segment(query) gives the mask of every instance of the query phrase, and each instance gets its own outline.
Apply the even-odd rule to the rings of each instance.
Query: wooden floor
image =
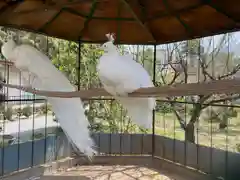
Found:
[[[33,180],[87,180],[182,180],[184,179],[171,176],[167,175],[156,171],[145,167],[133,166],[106,166],[92,165],[90,166],[80,166],[69,169],[66,171],[61,171],[61,170],[52,175],[46,175],[41,177],[35,178],[30,178]]]

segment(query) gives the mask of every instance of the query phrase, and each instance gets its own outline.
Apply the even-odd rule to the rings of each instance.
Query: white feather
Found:
[[[10,52],[7,47],[12,47],[12,43],[7,44],[3,45],[2,50],[3,55],[7,58],[9,58],[14,62],[16,67],[22,71],[27,71],[31,73],[31,75],[35,77],[34,81],[31,82],[31,86],[36,89],[54,91],[75,91],[75,88],[69,81],[62,72],[59,71],[51,62],[48,57],[33,47],[28,45],[23,45],[17,46]],[[84,113],[84,109],[80,98],[71,98],[67,99],[63,98],[53,98],[49,97],[47,99],[52,106],[54,112],[58,118],[61,126],[64,131],[67,135],[77,147],[81,151],[89,157],[91,158],[95,152],[93,148],[94,144],[93,140],[90,138],[90,134],[88,128],[89,123]],[[26,74],[24,74],[26,80],[28,78]]]
[[[127,110],[130,117],[135,123],[146,128],[152,128],[152,112],[155,107],[155,98],[135,98],[127,97],[127,94],[133,92],[139,88],[148,87],[152,87],[154,86],[152,82],[151,78],[148,73],[143,67],[142,65],[132,59],[131,55],[125,55],[121,56],[118,51],[116,46],[110,41],[102,45],[102,49],[106,52],[99,60],[97,67],[99,78],[104,87],[106,91],[113,95]]]

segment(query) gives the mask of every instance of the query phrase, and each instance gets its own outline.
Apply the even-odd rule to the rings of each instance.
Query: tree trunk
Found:
[[[202,108],[202,104],[198,103],[200,104],[195,104],[194,106],[192,115],[190,120],[185,129],[185,140],[192,143],[195,143],[195,130],[194,132],[195,128],[195,122],[199,120],[199,118]]]
[[[195,143],[195,135],[194,130],[195,128],[193,123],[190,123],[186,126],[185,131],[185,140],[192,143]]]
[[[224,110],[223,114],[221,115],[222,117],[221,118],[221,122],[219,124],[219,129],[225,129],[227,127],[228,123],[228,115],[226,111]]]
[[[219,129],[225,129],[227,126],[226,122],[220,122],[219,125]]]
[[[225,129],[227,127],[228,123],[228,119],[230,111],[226,106],[225,108],[224,106],[223,111],[221,115],[221,122],[219,124],[219,129]],[[225,101],[224,104],[227,104]]]

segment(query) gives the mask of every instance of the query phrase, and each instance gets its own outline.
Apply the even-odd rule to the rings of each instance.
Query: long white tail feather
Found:
[[[152,128],[152,118],[153,108],[155,104],[155,100],[152,98],[146,99],[148,98],[119,98],[118,96],[117,100],[121,103],[123,107],[127,109],[127,113],[128,115],[132,120],[134,122],[138,125],[145,128]]]
[[[36,74],[36,79],[29,85],[40,90],[53,90],[71,91],[75,90],[75,89],[63,73],[57,70],[57,69],[50,61],[48,57],[33,47],[28,45],[23,45],[17,46],[13,40],[10,40],[2,46],[1,50],[3,54],[6,58],[15,62],[15,66],[19,69],[24,69],[28,71],[32,74]],[[63,130],[76,146],[80,150],[85,154],[91,158],[95,152],[93,148],[94,144],[93,140],[91,139],[90,134],[88,129],[89,123],[85,115],[83,106],[80,98],[67,99],[55,98],[47,98],[49,102],[52,106],[53,110],[58,118],[60,124]],[[28,78],[24,74],[26,81]]]
[[[91,139],[90,134],[88,129],[89,123],[84,113],[84,110],[82,106],[81,100],[78,98],[65,99],[55,98],[48,98],[49,103],[52,105],[52,108],[55,114],[57,115],[60,125],[64,131],[71,140],[76,146],[79,150],[91,159],[92,157],[96,152],[94,149],[94,141]]]

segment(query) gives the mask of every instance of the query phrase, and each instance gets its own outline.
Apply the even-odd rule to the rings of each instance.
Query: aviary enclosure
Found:
[[[126,111],[115,100],[108,96],[100,97],[83,98],[86,114],[91,124],[90,128],[99,152],[91,163],[78,153],[74,151],[58,124],[57,119],[43,96],[36,95],[11,88],[1,87],[6,100],[1,106],[1,133],[0,176],[4,179],[52,179],[56,178],[103,179],[205,179],[239,179],[240,155],[240,147],[239,90],[239,81],[230,81],[240,76],[239,33],[234,31],[239,30],[240,2],[232,0],[213,1],[207,0],[153,0],[149,1],[133,0],[38,0],[34,1],[26,0],[12,1],[0,1],[0,32],[1,44],[10,37],[14,38],[18,43],[30,43],[49,56],[55,66],[66,74],[79,91],[101,88],[96,71],[96,64],[102,53],[99,49],[100,44],[106,41],[105,34],[109,32],[115,32],[118,46],[122,53],[131,53],[148,71],[151,75],[155,86],[160,88],[154,95],[159,95],[153,121],[153,129],[142,129],[133,124],[126,115]],[[20,75],[9,72],[10,63],[2,57],[1,66],[2,78],[7,84],[21,85]],[[212,84],[208,82],[217,82]]]

